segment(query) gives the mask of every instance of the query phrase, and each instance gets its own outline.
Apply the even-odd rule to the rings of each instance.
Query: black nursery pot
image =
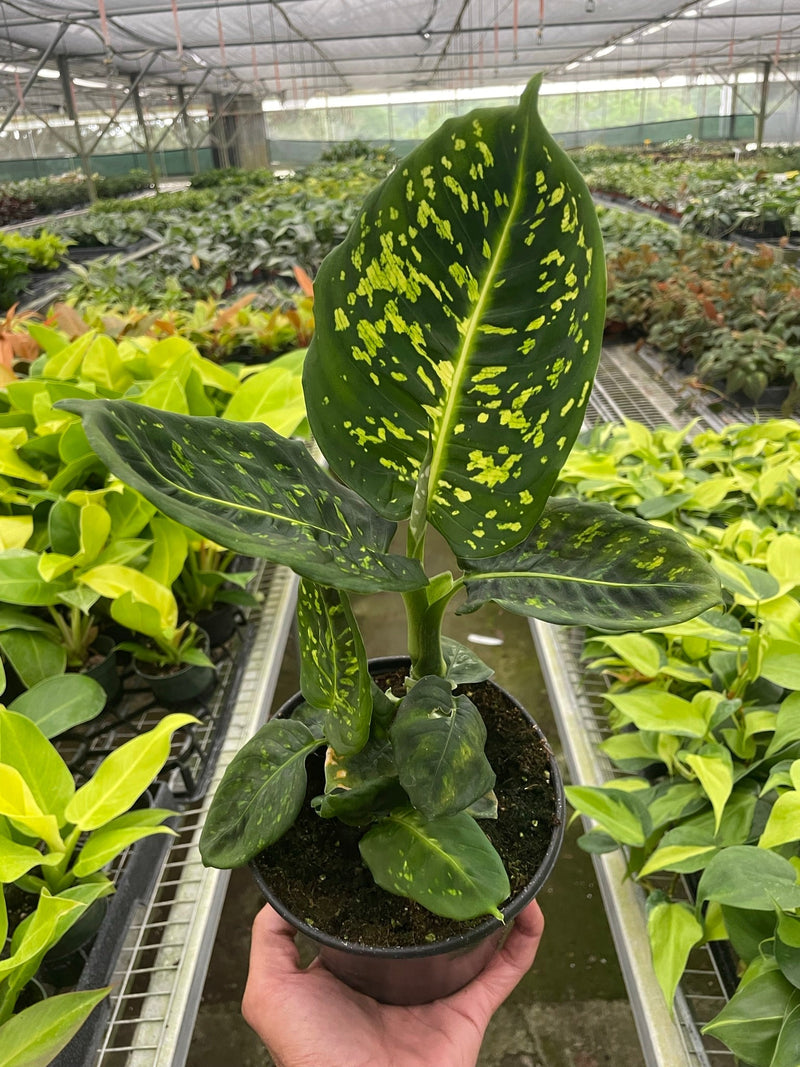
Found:
[[[209,692],[216,682],[216,669],[212,666],[186,664],[172,673],[162,674],[152,673],[147,668],[151,666],[134,659],[133,663],[134,671],[148,686],[159,703],[167,707],[179,705],[198,700]],[[203,650],[207,655],[210,650],[210,643],[207,636],[203,644]]]
[[[101,661],[83,671],[86,675],[99,683],[106,693],[107,704],[115,702],[121,691],[122,683],[117,668],[117,658],[114,640],[110,636],[100,635],[94,640],[93,649],[103,657]]]
[[[250,865],[257,884],[272,907],[318,949],[319,959],[329,971],[352,988],[384,1003],[400,1005],[422,1004],[450,995],[463,987],[484,969],[502,945],[510,930],[514,918],[537,896],[553,869],[563,840],[565,813],[563,783],[554,755],[549,754],[549,769],[554,798],[554,809],[552,835],[545,856],[530,882],[501,908],[505,923],[492,917],[456,936],[422,945],[395,947],[377,947],[343,940],[315,928],[293,914],[274,893],[254,860]],[[372,675],[410,667],[409,657],[395,656],[372,659],[369,664]],[[525,709],[509,693],[497,687],[528,721],[534,734],[547,745],[544,735]],[[275,713],[277,717],[288,718],[304,698],[298,692]]]

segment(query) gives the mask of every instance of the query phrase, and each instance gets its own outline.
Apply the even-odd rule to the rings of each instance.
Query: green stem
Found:
[[[57,893],[70,886],[74,880],[74,876],[66,872],[81,835],[80,827],[75,827],[64,839],[65,848],[63,856],[57,864],[51,867],[43,866],[42,871],[52,893]]]
[[[428,603],[428,587],[403,594],[407,614],[408,646],[411,659],[411,678],[417,679],[430,675],[446,676],[446,668],[442,648],[442,625],[446,608],[456,591],[464,584],[459,580],[432,603]]]

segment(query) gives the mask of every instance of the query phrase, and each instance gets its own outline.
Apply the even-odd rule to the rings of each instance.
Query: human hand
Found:
[[[306,969],[300,967],[294,939],[295,931],[268,905],[261,910],[253,925],[249,973],[242,1006],[244,1018],[265,1043],[279,1067],[475,1067],[484,1034],[491,1017],[533,963],[544,928],[544,918],[535,900],[518,915],[513,928],[503,947],[479,976],[458,992],[433,1003],[415,1006],[385,1005],[347,987],[316,960]]]

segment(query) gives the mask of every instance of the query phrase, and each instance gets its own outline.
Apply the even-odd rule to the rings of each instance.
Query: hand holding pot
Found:
[[[483,1036],[493,1013],[507,997],[534,962],[545,923],[535,900],[519,914],[503,948],[478,977],[453,995],[429,1004],[407,1007],[384,1005],[347,987],[315,960],[307,969],[300,968],[293,929],[268,905],[257,915],[253,929],[249,974],[243,1002],[243,1016],[265,1043],[279,1067],[320,1067],[321,1063],[359,1067],[418,1067],[430,1063],[442,1067],[475,1067]]]

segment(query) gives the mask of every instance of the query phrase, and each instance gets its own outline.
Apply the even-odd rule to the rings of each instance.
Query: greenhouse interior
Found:
[[[0,1067],[559,1067],[800,1067],[800,0],[350,0],[0,0],[0,1003]]]

